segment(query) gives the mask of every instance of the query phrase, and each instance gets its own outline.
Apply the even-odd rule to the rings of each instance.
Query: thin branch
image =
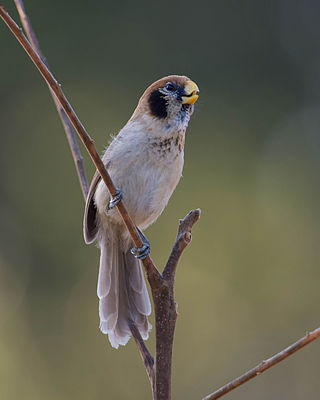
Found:
[[[145,343],[136,325],[133,321],[130,321],[130,329],[140,353],[148,376],[153,394],[154,396],[155,392],[155,377],[154,360]]]
[[[84,127],[69,103],[62,90],[60,85],[32,47],[21,30],[5,10],[3,6],[0,6],[0,15],[3,20],[27,53],[40,72],[50,88],[54,93],[71,122],[86,148],[109,191],[113,198],[116,194],[116,189],[94,145],[94,142],[86,131]],[[119,202],[116,206],[131,236],[135,246],[139,248],[144,245],[136,228],[123,203]],[[150,285],[157,286],[162,280],[161,275],[153,263],[149,255],[142,261],[144,265]]]
[[[85,202],[88,194],[89,187],[85,172],[83,160],[78,144],[75,137],[75,133],[71,123],[65,113],[59,102],[55,96],[53,92],[49,86],[49,89],[54,101],[59,115],[64,128],[74,161],[80,184]],[[32,27],[30,20],[27,15],[22,0],[14,0],[17,9],[20,17],[21,22],[28,38],[34,48],[45,65],[49,68],[48,62],[47,61],[40,49],[39,42]]]
[[[150,383],[152,391],[154,398],[156,398],[155,393],[155,374],[154,361],[153,357],[149,351],[139,331],[133,318],[131,318],[131,315],[134,315],[133,310],[131,310],[129,320],[128,320],[131,333],[135,341],[143,361]],[[125,279],[126,289],[128,297],[128,302],[131,308],[134,303],[134,300],[131,293],[130,286],[129,278],[128,274],[125,274]]]
[[[197,209],[189,212],[189,213],[184,219],[179,221],[179,225],[177,237],[172,250],[165,267],[162,275],[164,279],[168,280],[170,279],[174,280],[176,271],[180,257],[181,257],[182,253],[186,247],[191,241],[192,237],[191,234],[191,230],[193,226],[198,220],[200,218],[201,210]]]
[[[313,341],[320,337],[320,327],[311,332],[307,332],[305,336],[296,342],[280,352],[268,359],[263,361],[255,367],[245,373],[239,377],[230,382],[223,386],[219,389],[203,398],[202,400],[215,400],[221,397],[262,373],[285,359]]]
[[[70,148],[74,161],[80,184],[84,199],[85,202],[89,191],[89,187],[85,172],[83,160],[75,135],[73,127],[68,117],[61,106],[58,100],[49,86],[49,89],[56,106],[60,118],[63,125]],[[14,0],[24,29],[29,40],[43,62],[49,70],[49,65],[40,48],[39,42],[33,29],[29,18],[27,14],[22,0]],[[153,367],[154,361],[141,336],[139,331],[133,322],[131,322],[131,331],[143,360],[152,388],[154,387],[154,371]]]

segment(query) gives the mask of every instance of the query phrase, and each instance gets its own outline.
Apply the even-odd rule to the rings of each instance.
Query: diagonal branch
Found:
[[[66,134],[77,172],[80,184],[85,202],[89,191],[89,187],[84,168],[83,159],[76,139],[74,130],[71,123],[55,95],[49,85],[49,89],[55,104]],[[48,62],[40,49],[40,45],[27,14],[22,0],[14,0],[24,29],[29,40],[45,65],[49,68]],[[153,358],[143,340],[139,331],[133,321],[131,321],[131,332],[136,342],[139,351],[143,360],[152,388],[154,388],[154,371],[153,367],[154,363]]]
[[[133,337],[139,350],[141,356],[148,376],[153,394],[154,396],[155,392],[155,375],[154,360],[145,343],[136,325],[133,321],[130,321],[130,329]],[[155,395],[154,398],[156,398]]]
[[[62,107],[52,91],[49,86],[50,92],[52,96],[62,123],[66,134],[74,161],[84,199],[86,200],[89,191],[89,187],[85,172],[83,160],[75,137],[75,133],[71,123],[68,118]],[[37,52],[39,56],[45,65],[49,68],[47,61],[40,49],[39,43],[35,34],[32,28],[31,23],[25,11],[24,5],[22,0],[14,0],[17,9],[24,29],[29,40],[33,47]]]
[[[203,398],[202,400],[215,400],[221,397],[262,373],[285,359],[313,341],[320,337],[320,327],[311,332],[307,332],[305,336],[286,348],[270,358],[266,360],[264,360],[259,364],[239,377],[230,382],[223,386],[219,389]]]
[[[63,92],[60,85],[47,67],[32,47],[21,30],[5,10],[3,6],[0,6],[0,16],[22,46],[30,58],[36,66],[50,88],[57,98],[63,109],[77,132],[90,155],[94,163],[109,191],[111,196],[115,197],[116,193],[116,189],[94,145],[94,142],[87,132],[68,101]],[[124,206],[123,202],[119,202],[116,206],[129,232],[136,247],[139,248],[143,246],[142,241],[136,227]],[[162,279],[161,275],[154,265],[150,256],[148,256],[142,261],[144,265],[150,285],[157,286]]]

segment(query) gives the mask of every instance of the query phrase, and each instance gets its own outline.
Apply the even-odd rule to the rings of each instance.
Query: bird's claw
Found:
[[[144,260],[142,259],[144,259],[149,255],[150,251],[150,245],[146,244],[145,244],[140,248],[133,248],[131,249],[131,253],[138,259]]]
[[[115,207],[122,199],[123,198],[122,191],[120,189],[116,189],[116,192],[112,199],[111,201],[110,199],[109,205],[109,209],[111,209]]]
[[[138,259],[144,260],[142,259],[144,259],[149,255],[151,246],[150,247],[150,243],[147,238],[143,235],[141,231],[139,229],[139,233],[141,238],[143,242],[143,246],[139,248],[133,248],[131,249],[131,253]]]

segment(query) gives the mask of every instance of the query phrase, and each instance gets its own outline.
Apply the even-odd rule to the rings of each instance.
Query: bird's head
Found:
[[[194,104],[197,100],[199,96],[198,94],[199,90],[198,86],[186,76],[172,75],[163,78],[155,82],[146,89],[140,99],[137,107],[131,119],[134,120],[144,118],[167,126],[171,126],[174,129],[181,129],[186,128],[194,108]]]

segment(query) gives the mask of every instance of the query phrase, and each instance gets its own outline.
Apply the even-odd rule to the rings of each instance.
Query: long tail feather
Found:
[[[100,328],[103,333],[108,335],[111,345],[116,348],[120,345],[126,345],[131,335],[129,322],[133,321],[139,330],[142,337],[146,340],[151,327],[147,317],[151,312],[151,305],[145,281],[141,267],[138,260],[134,258],[130,251],[126,251],[122,250],[120,243],[117,239],[102,237],[99,241],[101,252],[100,265],[97,292],[99,299]]]

